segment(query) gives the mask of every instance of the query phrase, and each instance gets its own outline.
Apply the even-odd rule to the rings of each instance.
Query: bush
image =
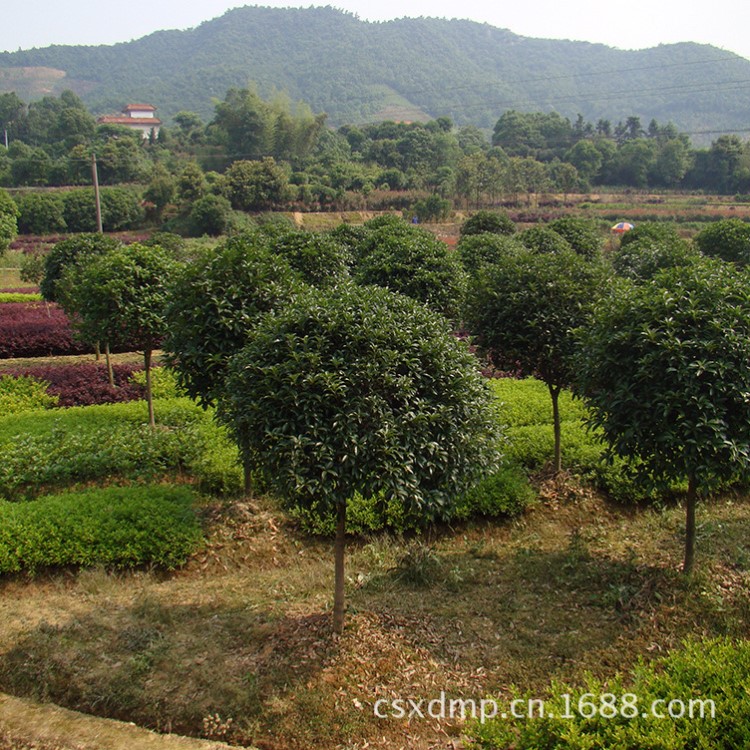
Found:
[[[511,235],[515,233],[516,229],[515,225],[508,215],[500,212],[484,211],[478,211],[466,220],[462,225],[460,229],[460,237],[462,238],[472,235],[488,232],[493,234],[506,235]]]
[[[600,255],[604,240],[594,221],[580,218],[564,217],[548,223],[547,228],[555,232],[568,242],[575,252],[589,259],[593,259]]]
[[[49,234],[66,231],[67,226],[64,215],[64,203],[60,193],[48,193],[31,192],[20,195],[16,200],[19,210],[18,227],[21,234]]]
[[[67,365],[41,365],[21,368],[14,371],[18,375],[29,376],[48,383],[47,393],[57,399],[59,406],[65,407],[124,402],[145,398],[145,388],[142,383],[134,383],[134,378],[140,370],[134,365],[113,365],[115,388],[110,385],[104,361],[97,364],[91,363]],[[170,396],[177,394],[166,394]]]
[[[536,226],[518,233],[517,239],[527,248],[537,253],[546,253],[553,254],[572,250],[572,247],[568,241],[560,234],[552,230],[542,226]]]
[[[36,293],[6,292],[0,292],[0,304],[37,302],[42,300],[41,295]]]
[[[135,228],[141,225],[145,217],[138,194],[124,188],[108,187],[102,188],[100,196],[103,228],[105,232],[112,232]],[[95,197],[93,191],[89,189],[67,191],[63,195],[64,218],[69,232],[80,233],[97,232]]]
[[[651,279],[661,270],[684,265],[694,262],[700,255],[698,250],[685,241],[661,241],[645,237],[622,246],[612,259],[613,268],[618,275],[637,281],[645,281]]]
[[[227,233],[233,213],[230,202],[222,196],[210,194],[195,201],[192,205],[190,213],[190,235],[195,236],[210,235],[208,236],[218,236]]]
[[[698,233],[694,239],[696,245],[704,255],[715,257],[744,266],[750,261],[750,224],[746,223],[739,219],[725,219],[711,224]]]
[[[623,248],[629,244],[644,239],[652,240],[660,244],[670,244],[683,242],[675,226],[669,223],[655,222],[644,222],[638,224],[628,231],[622,234],[620,241],[620,247]]]
[[[211,412],[205,411],[187,398],[159,401],[160,425],[158,429],[149,428],[147,409],[143,402],[72,408],[61,411],[38,412],[0,418],[0,497],[15,499],[37,496],[44,488],[68,486],[91,481],[123,479],[143,483],[169,475],[188,475],[201,484],[208,475],[212,486],[237,491],[241,485],[233,484],[237,474],[230,464],[230,454],[237,461],[237,450],[213,421]]]
[[[708,748],[712,750],[734,750],[750,745],[750,692],[746,689],[750,678],[750,642],[725,639],[699,640],[686,641],[681,648],[651,663],[641,662],[626,679],[619,675],[606,684],[588,675],[582,687],[553,683],[550,687],[550,700],[545,702],[545,717],[493,719],[470,730],[474,748],[532,750],[551,748],[558,750],[588,750],[595,748]],[[697,714],[704,705],[705,718],[687,715],[690,703]],[[676,714],[683,708],[687,714],[669,718],[670,705]],[[652,706],[663,718],[653,717]],[[528,696],[522,697],[525,706]]]
[[[30,503],[15,504],[0,501],[0,573],[33,572],[41,568],[73,565],[82,566],[101,565],[121,568],[152,564],[172,569],[183,564],[202,542],[201,526],[193,509],[195,497],[188,488],[156,486],[152,487],[106,488],[40,498]]]
[[[457,256],[465,269],[469,274],[474,274],[484,266],[502,262],[504,258],[524,250],[524,246],[512,237],[485,232],[478,234],[471,234],[461,239],[457,247]]]
[[[40,409],[49,409],[57,404],[57,397],[48,394],[47,389],[49,384],[28,376],[1,375],[0,380],[0,414],[5,415]]]
[[[477,516],[492,517],[513,517],[521,514],[530,503],[535,499],[536,495],[524,471],[516,466],[506,466],[483,480],[460,498],[457,502],[450,519],[462,520]]]
[[[79,354],[85,353],[91,349],[75,339],[69,320],[63,311],[56,305],[47,305],[40,303],[10,303],[0,305],[0,358],[39,357]]]

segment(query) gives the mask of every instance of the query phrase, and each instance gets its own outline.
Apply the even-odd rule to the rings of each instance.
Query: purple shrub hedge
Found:
[[[58,407],[79,406],[130,401],[145,398],[145,388],[129,381],[134,372],[143,368],[137,365],[113,365],[116,388],[112,388],[109,384],[106,367],[103,360],[100,364],[85,364],[38,366],[14,369],[13,376],[26,375],[49,383],[48,394],[58,396]]]
[[[69,320],[63,311],[56,305],[50,303],[49,308],[42,302],[8,303],[0,305],[0,359],[23,357],[37,357],[80,354],[90,352],[91,348],[76,339]]]

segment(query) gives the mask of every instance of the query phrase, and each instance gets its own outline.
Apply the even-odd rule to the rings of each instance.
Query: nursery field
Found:
[[[203,411],[185,399],[157,400],[156,410],[163,431],[149,434],[143,401],[20,414],[0,419],[0,460],[6,470],[1,484],[5,498],[28,501],[1,504],[2,528],[33,530],[33,523],[8,510],[58,504],[61,517],[114,500],[113,492],[129,503],[119,511],[130,529],[138,517],[138,532],[128,541],[110,527],[99,556],[80,557],[73,542],[22,554],[0,534],[0,563],[7,572],[0,584],[0,690],[151,728],[267,748],[441,748],[460,738],[470,725],[456,720],[380,718],[374,712],[376,700],[439,698],[442,690],[457,698],[510,700],[512,687],[546,698],[552,678],[577,683],[587,671],[605,679],[676,647],[687,637],[747,636],[750,605],[747,583],[749,506],[742,497],[728,496],[707,503],[700,511],[700,570],[689,582],[679,573],[684,512],[674,504],[652,508],[613,504],[570,473],[553,482],[543,470],[553,448],[544,386],[536,381],[499,380],[494,386],[516,459],[531,469],[535,491],[530,496],[514,478],[503,484],[517,502],[499,501],[488,516],[456,521],[421,532],[360,534],[353,539],[348,560],[349,616],[346,632],[338,641],[330,634],[331,543],[308,533],[269,497],[240,495],[240,473],[232,458],[233,449]],[[601,446],[580,428],[581,405],[567,398],[562,401],[567,464],[594,478]],[[164,504],[161,521],[139,510],[144,494]],[[130,557],[107,557],[113,549],[130,549]]]
[[[7,252],[0,282],[0,749],[85,750],[72,727],[43,742],[2,724],[2,694],[158,731],[264,750],[590,750],[592,747],[713,747],[716,750],[747,746],[750,670],[750,505],[746,469],[724,460],[702,494],[694,527],[684,497],[694,497],[695,474],[659,471],[630,449],[660,483],[638,483],[624,459],[607,455],[602,435],[608,427],[562,384],[520,375],[546,372],[507,345],[481,339],[482,284],[469,287],[472,304],[450,308],[449,287],[464,272],[490,279],[491,252],[504,255],[510,270],[534,262],[533,277],[526,277],[524,292],[540,279],[543,298],[554,301],[556,276],[543,276],[560,259],[582,270],[586,234],[577,235],[581,248],[532,252],[503,238],[473,244],[463,236],[458,253],[417,228],[384,216],[364,227],[341,226],[338,241],[318,244],[320,237],[281,227],[261,229],[276,239],[270,252],[258,234],[184,252],[194,265],[162,267],[152,286],[171,280],[170,323],[148,339],[127,326],[85,328],[82,308],[44,302],[37,287],[20,283],[23,249]],[[517,228],[566,216],[586,216],[603,266],[600,242],[615,219],[674,223],[665,246],[687,254],[703,224],[723,215],[750,217],[750,203],[696,196],[536,196],[510,213]],[[390,230],[417,259],[402,275],[395,249],[387,267],[388,285],[415,279],[448,295],[428,301],[447,316],[460,309],[482,363],[456,342],[456,327],[407,297],[423,290],[405,285],[402,297],[370,286]],[[718,712],[710,721],[627,721],[613,706],[632,708],[632,695],[648,700],[710,700]],[[590,707],[592,695],[600,715],[550,718],[477,715],[477,707],[492,703],[501,711],[519,700]],[[257,436],[287,439],[322,460],[305,476],[303,451],[280,465],[253,461],[266,449]],[[346,503],[345,625],[336,635],[333,553],[344,549],[344,518],[335,511]],[[433,496],[421,484],[352,483],[344,470],[425,475],[437,486]],[[90,284],[112,259],[163,254],[142,244],[82,263],[74,283]],[[148,405],[144,355],[120,350],[111,356],[111,369],[77,335],[146,351],[152,364]],[[711,291],[745,271],[691,254],[695,268],[717,271],[708,280]],[[397,453],[398,427],[392,417],[437,429]],[[611,268],[643,273],[663,258],[620,252]],[[199,308],[197,350],[175,345],[174,332]],[[348,431],[341,451],[326,432],[377,424],[378,442]],[[428,229],[451,246],[457,240],[463,216]],[[581,272],[582,277],[633,295],[637,283]],[[296,226],[325,229],[323,215],[294,214]],[[541,243],[557,230],[537,227],[518,235]],[[298,368],[284,381],[286,361],[274,359],[299,340],[290,358]],[[296,302],[252,296],[277,285]],[[265,409],[284,423],[243,421]],[[450,484],[431,455],[449,455]],[[339,284],[334,295],[323,291],[339,273],[356,283]],[[464,422],[460,448],[451,454],[455,422]],[[697,550],[693,571],[686,564],[692,528]],[[481,405],[479,428],[471,433],[473,398]],[[420,411],[435,392],[444,399],[434,411]],[[369,464],[372,454],[393,455],[392,462]],[[579,324],[559,315],[567,337]],[[524,321],[537,311],[529,302],[519,306]],[[571,359],[582,372],[596,357]],[[272,472],[293,476],[292,492]],[[177,358],[184,381],[166,363]],[[709,331],[735,330],[713,320]],[[368,388],[383,379],[394,391]]]

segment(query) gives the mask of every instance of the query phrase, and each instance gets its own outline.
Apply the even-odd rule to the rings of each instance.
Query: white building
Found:
[[[161,120],[155,116],[156,107],[149,104],[127,104],[123,109],[121,115],[108,115],[102,116],[97,119],[97,124],[113,124],[127,127],[141,132],[144,139],[149,138],[153,132],[153,137],[158,137],[161,124]]]

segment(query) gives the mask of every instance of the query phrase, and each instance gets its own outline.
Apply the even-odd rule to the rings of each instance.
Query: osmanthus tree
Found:
[[[429,232],[400,220],[392,220],[373,220],[365,224],[367,231],[365,238],[354,251],[355,261],[352,273],[354,280],[361,285],[377,285],[410,297],[451,318],[458,316],[466,290],[466,276],[462,266],[455,254],[449,251],[446,245]]]
[[[151,386],[152,353],[159,345],[166,331],[166,317],[165,312],[168,295],[167,286],[169,278],[178,269],[178,264],[171,253],[158,246],[150,246],[134,243],[93,258],[75,269],[68,290],[75,300],[76,324],[86,332],[87,338],[95,338],[115,344],[132,344],[143,351],[146,377],[146,393],[150,425],[155,427],[155,420]]]
[[[750,264],[750,225],[739,219],[725,219],[708,225],[695,236],[694,241],[701,252],[708,256],[715,257],[744,266]]]
[[[219,399],[218,415],[236,438],[242,452],[280,496],[291,504],[325,509],[336,516],[334,632],[342,632],[344,621],[344,561],[347,502],[356,492],[367,498],[397,498],[428,517],[438,518],[459,494],[495,467],[500,443],[491,397],[468,348],[454,337],[445,319],[416,301],[378,287],[358,287],[348,284],[329,291],[312,290],[292,303],[264,317],[249,334],[246,346],[230,360],[229,373]]]
[[[696,528],[695,517],[697,498],[723,483],[748,473],[750,461],[750,276],[727,263],[705,258],[687,265],[663,270],[648,281],[637,285],[622,280],[612,293],[598,301],[592,323],[581,332],[581,346],[576,385],[591,410],[591,424],[604,432],[613,453],[636,462],[643,476],[656,484],[687,481],[684,571],[689,574],[694,565]]]
[[[214,405],[224,386],[228,360],[246,344],[251,330],[261,315],[288,304],[307,286],[285,258],[273,251],[270,238],[260,231],[231,238],[218,246],[199,255],[178,272],[171,281],[167,314],[168,324],[162,346],[168,362],[177,374],[179,383],[189,394],[206,408]],[[249,491],[251,484],[251,465],[244,461],[245,490]]]
[[[554,440],[553,470],[557,474],[561,469],[561,432],[558,400],[561,390],[573,382],[575,353],[577,344],[573,331],[588,321],[591,303],[606,285],[606,272],[602,264],[590,262],[570,249],[552,253],[540,253],[528,250],[507,254],[495,264],[484,266],[475,277],[469,291],[464,320],[475,341],[497,368],[509,370],[519,370],[525,376],[538,376],[548,387],[552,404]]]

